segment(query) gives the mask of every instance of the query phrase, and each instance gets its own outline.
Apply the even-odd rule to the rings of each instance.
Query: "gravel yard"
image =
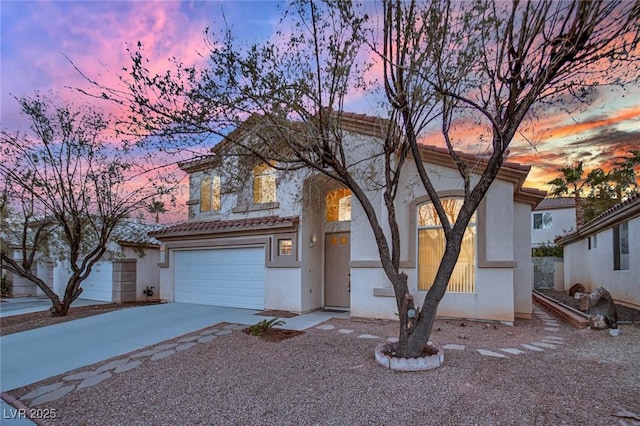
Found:
[[[451,425],[480,424],[583,425],[640,424],[636,419],[613,416],[623,410],[640,415],[640,327],[636,324],[623,325],[621,335],[613,338],[605,331],[578,330],[562,324],[556,332],[547,331],[541,318],[520,320],[512,327],[490,323],[437,320],[432,339],[436,345],[465,345],[463,350],[445,350],[445,363],[437,370],[415,373],[401,373],[383,369],[374,362],[373,349],[377,343],[396,334],[395,322],[367,320],[332,320],[324,324],[327,329],[311,328],[302,335],[276,343],[267,342],[237,330],[156,360],[146,357],[134,358],[143,361],[137,368],[118,373],[93,386],[74,390],[60,399],[42,404],[38,408],[55,410],[56,418],[49,423],[62,425],[167,424],[278,424],[305,425],[434,424]],[[8,392],[18,399],[41,386],[61,382],[63,376],[99,368],[112,360]],[[544,340],[553,335],[558,344],[533,351],[521,346]],[[480,355],[478,348],[498,352],[506,348],[519,349],[521,354],[503,352],[504,358]],[[362,335],[380,336],[363,339]]]

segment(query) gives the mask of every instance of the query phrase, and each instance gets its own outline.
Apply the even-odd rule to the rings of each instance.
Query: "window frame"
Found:
[[[626,221],[612,227],[613,235],[613,269],[616,271],[628,271],[630,268],[629,243],[629,234],[628,230],[630,222]]]
[[[327,193],[325,200],[325,220],[327,223],[344,222],[351,222],[352,212],[352,192],[347,188],[338,188]],[[348,209],[346,208],[347,203],[341,203],[345,198],[349,198]],[[342,209],[344,206],[345,210]]]
[[[444,231],[435,211],[431,212],[431,218],[434,223],[428,224],[421,224],[422,219],[429,221],[430,217],[426,215],[421,215],[420,210],[423,206],[432,205],[432,201],[427,201],[416,205],[416,230],[417,234],[416,243],[417,245],[416,250],[417,256],[416,263],[418,280],[417,285],[418,291],[428,291],[433,283],[427,284],[421,283],[421,247],[420,243],[421,239],[421,231],[428,231],[422,235],[428,235],[429,230],[435,230],[442,237],[443,243],[443,249],[446,242],[444,236]],[[468,224],[463,239],[463,245],[465,239],[470,238],[467,234],[471,228],[474,231],[471,237],[473,246],[472,253],[471,283],[453,284],[455,288],[463,290],[461,291],[450,291],[451,279],[447,287],[447,293],[475,294],[477,291],[476,283],[477,279],[477,271],[479,267],[479,251],[478,247],[479,241],[478,228],[479,230],[478,216],[478,212],[475,212]],[[447,200],[457,200],[458,204],[455,213],[450,214],[450,223],[453,224],[459,213],[463,199],[460,197],[451,196],[441,198],[441,202],[446,203]],[[456,269],[460,261],[460,257],[456,263]],[[464,248],[461,247],[461,255]],[[452,279],[454,278],[452,273]]]
[[[547,230],[553,228],[553,217],[551,212],[545,212],[543,213],[534,213],[533,218],[533,230]],[[545,218],[548,214],[548,218],[549,216],[548,226],[546,226]],[[537,221],[537,217],[540,217],[539,222]]]
[[[268,163],[264,162],[253,167],[252,172],[252,205],[262,205],[277,203],[277,178],[276,169]]]
[[[199,209],[200,213],[207,213],[220,211],[221,205],[221,187],[220,176],[216,175],[205,175],[200,182],[199,195]]]

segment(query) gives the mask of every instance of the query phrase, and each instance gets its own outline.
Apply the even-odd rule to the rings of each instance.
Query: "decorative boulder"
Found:
[[[581,283],[577,283],[573,285],[572,285],[568,291],[569,296],[573,297],[574,296],[576,292],[584,293],[586,290],[585,286]]]
[[[600,329],[617,328],[617,313],[616,306],[611,297],[610,293],[604,287],[599,287],[590,294],[589,307],[589,324],[591,329]]]
[[[590,295],[587,293],[580,293],[579,304],[579,310],[583,312],[585,312],[589,309],[590,303]]]

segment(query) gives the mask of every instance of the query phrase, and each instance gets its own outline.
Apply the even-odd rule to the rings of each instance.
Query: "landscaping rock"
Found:
[[[573,285],[572,285],[569,290],[569,292],[568,290],[569,296],[574,296],[576,292],[584,293],[586,290],[585,286],[581,283],[577,283]]]
[[[604,287],[600,287],[590,294],[589,315],[589,324],[591,329],[599,330],[611,328],[616,329],[617,327],[617,313],[616,306],[611,297],[610,293]]]
[[[590,295],[587,293],[581,293],[581,295],[579,299],[579,309],[584,312],[585,312],[589,309],[590,301]]]

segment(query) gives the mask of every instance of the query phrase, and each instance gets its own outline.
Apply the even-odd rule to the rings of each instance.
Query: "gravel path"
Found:
[[[332,320],[297,337],[277,343],[266,342],[237,330],[220,334],[221,326],[163,343],[162,348],[134,358],[144,351],[128,355],[128,360],[116,359],[74,371],[8,393],[30,405],[24,396],[40,387],[74,382],[61,379],[76,374],[86,381],[87,372],[117,368],[122,370],[86,387],[79,386],[57,400],[41,404],[37,408],[55,409],[56,417],[50,424],[82,425],[147,424],[151,425],[200,424],[330,425],[413,424],[471,425],[506,424],[635,425],[640,421],[612,416],[623,410],[640,415],[640,325],[624,325],[620,336],[612,337],[606,332],[574,329],[562,324],[551,336],[540,318],[518,321],[513,327],[476,322],[437,320],[432,338],[436,346],[457,345],[465,348],[445,351],[445,363],[436,370],[417,373],[403,373],[386,370],[374,363],[373,350],[377,343],[396,334],[396,324],[388,321],[362,320]],[[552,347],[538,346],[538,350],[525,349],[534,342],[549,341],[558,341]],[[478,349],[504,354],[503,358],[482,355]],[[134,360],[144,361],[128,370],[121,367]],[[189,342],[200,342],[182,350],[170,350]],[[217,335],[213,340],[199,340],[208,335]],[[520,349],[512,354],[503,349]],[[169,354],[152,358],[163,351]]]

